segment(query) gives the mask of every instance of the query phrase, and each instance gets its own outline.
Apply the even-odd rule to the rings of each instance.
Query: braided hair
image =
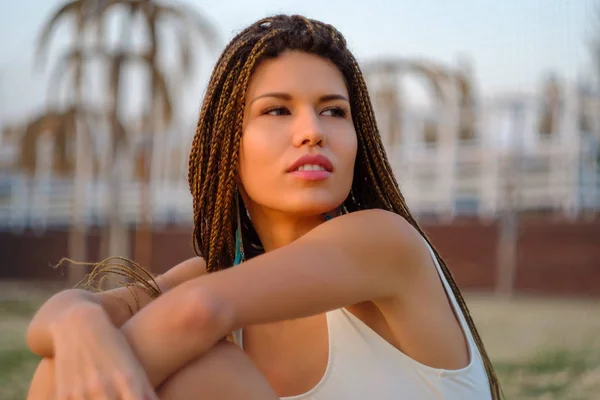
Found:
[[[251,74],[261,61],[274,58],[286,51],[300,51],[317,55],[330,61],[340,70],[346,82],[358,145],[352,188],[342,207],[345,213],[367,209],[384,209],[402,216],[432,245],[411,214],[389,164],[376,123],[367,88],[357,61],[349,50],[342,34],[331,25],[300,16],[277,15],[257,21],[235,36],[226,47],[214,67],[202,106],[189,157],[189,185],[193,200],[193,214],[194,224],[193,241],[195,252],[205,258],[209,273],[233,266],[235,254],[236,196],[239,203],[245,256],[251,258],[264,252],[260,240],[249,219],[236,187],[235,177],[237,172],[246,94]],[[444,275],[454,294],[463,313],[483,359],[494,399],[500,399],[500,387],[498,379],[457,284],[438,252],[434,250]]]

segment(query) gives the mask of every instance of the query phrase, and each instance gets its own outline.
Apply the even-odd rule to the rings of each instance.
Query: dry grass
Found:
[[[505,394],[507,399],[580,400],[598,399],[600,391],[600,302],[595,301],[520,298],[507,301],[484,295],[469,295],[467,299],[474,318],[480,330],[487,348],[500,376]],[[29,319],[39,305],[54,289],[35,288],[30,285],[25,286],[0,284],[0,400],[24,400],[29,380],[37,363],[37,358],[27,351],[24,340],[24,333]]]
[[[591,300],[546,299],[536,298],[520,298],[509,300],[504,300],[488,296],[472,296],[468,300],[473,317],[483,337],[484,342],[499,375],[507,399],[532,399],[591,400],[600,398],[600,302]]]

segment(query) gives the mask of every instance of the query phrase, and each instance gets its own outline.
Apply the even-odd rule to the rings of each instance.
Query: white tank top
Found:
[[[481,356],[464,317],[452,292],[431,249],[428,244],[429,250],[468,343],[470,362],[465,368],[454,370],[437,369],[422,364],[406,355],[389,343],[358,318],[344,308],[326,312],[329,338],[329,355],[326,370],[320,382],[311,390],[303,394],[280,398],[284,400],[352,400],[376,399],[380,400],[405,399],[484,400],[491,399],[489,383]],[[235,342],[243,349],[242,329],[233,333]]]

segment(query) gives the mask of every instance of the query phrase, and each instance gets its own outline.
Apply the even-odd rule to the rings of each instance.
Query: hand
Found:
[[[99,305],[76,305],[51,326],[54,350],[56,389],[56,399],[61,400],[97,400],[159,400],[145,373],[124,336],[111,322],[104,310]]]

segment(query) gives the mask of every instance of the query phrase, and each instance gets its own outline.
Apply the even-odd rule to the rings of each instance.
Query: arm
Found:
[[[235,329],[250,325],[303,317],[370,300],[398,299],[425,264],[428,252],[418,233],[400,216],[381,210],[367,210],[342,216],[321,225],[291,244],[248,261],[240,266],[204,276],[185,283],[149,306],[124,326],[123,331],[130,339],[134,350],[145,369],[153,385],[157,385],[188,362],[198,357],[229,332]]]
[[[152,298],[144,291],[138,288],[132,288],[135,292],[138,299],[137,303],[128,289],[123,287],[99,293],[93,293],[79,289],[71,289],[60,292],[49,299],[36,313],[29,325],[27,333],[27,342],[30,348],[34,353],[43,357],[52,357],[53,353],[50,329],[52,323],[58,320],[67,313],[71,312],[75,309],[91,306],[90,310],[100,308],[105,312],[116,327],[120,327],[136,312],[151,302]],[[182,262],[157,278],[156,282],[163,293],[177,286],[186,281],[206,273],[204,260],[197,257]]]

